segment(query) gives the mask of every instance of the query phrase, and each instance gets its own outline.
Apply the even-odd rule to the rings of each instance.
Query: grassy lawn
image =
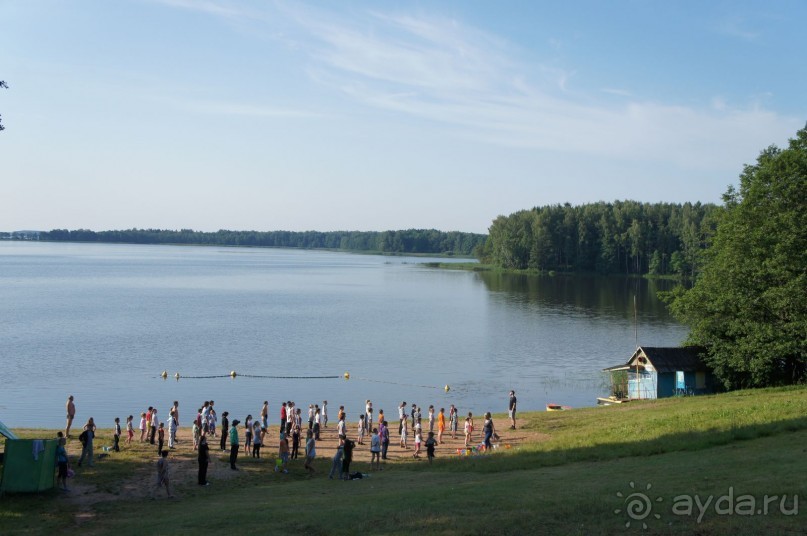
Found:
[[[98,461],[94,469],[79,470],[72,493],[50,492],[39,495],[13,495],[0,498],[0,534],[80,533],[89,534],[132,534],[147,531],[180,533],[222,531],[316,534],[407,534],[417,531],[440,534],[805,534],[804,514],[796,514],[795,497],[807,497],[805,446],[807,435],[807,388],[741,391],[724,395],[651,401],[610,407],[524,414],[517,431],[506,430],[504,417],[497,419],[502,437],[501,446],[488,456],[459,457],[453,445],[440,448],[434,465],[412,459],[409,450],[366,479],[346,482],[326,479],[330,463],[327,442],[323,440],[317,474],[309,478],[302,469],[302,459],[292,464],[289,476],[273,472],[270,460],[243,460],[239,473],[227,470],[225,458],[217,453],[209,487],[194,486],[193,452],[185,444],[173,454],[178,499],[148,499],[148,487],[152,484],[154,455],[150,446],[141,445]],[[354,464],[355,470],[369,471],[362,451]],[[42,431],[23,431],[23,436],[43,435]]]

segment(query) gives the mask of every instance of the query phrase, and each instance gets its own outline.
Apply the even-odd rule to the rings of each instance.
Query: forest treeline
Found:
[[[219,230],[215,232],[206,232],[190,230],[136,229],[102,231],[57,229],[39,234],[41,240],[58,241],[148,244],[174,244],[295,248],[318,249],[334,249],[352,251],[411,254],[435,254],[469,256],[485,241],[486,236],[479,234],[416,229],[378,232],[344,231],[321,232],[313,231],[298,232],[286,231],[272,231],[268,232]]]
[[[507,269],[533,269],[543,271],[581,272],[666,275],[671,274],[692,278],[697,273],[701,256],[716,228],[717,211],[722,209],[716,205],[696,203],[645,203],[625,200],[573,206],[569,204],[537,207],[496,218],[490,227],[488,239],[477,251],[477,257],[483,262]]]

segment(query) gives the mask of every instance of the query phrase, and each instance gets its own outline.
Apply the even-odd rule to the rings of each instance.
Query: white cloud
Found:
[[[306,63],[304,67],[316,82],[338,90],[364,106],[407,115],[453,127],[457,137],[471,137],[491,144],[620,159],[673,163],[686,168],[715,169],[747,160],[748,155],[798,129],[800,121],[778,115],[755,105],[744,109],[731,107],[720,98],[695,107],[636,99],[630,91],[614,88],[583,89],[569,86],[578,71],[554,65],[548,58],[535,58],[503,39],[452,19],[371,12],[345,14],[317,10],[297,4],[280,4],[277,15],[296,26],[296,41],[284,32],[284,43],[292,42]],[[722,31],[746,38],[754,38],[757,34],[743,29],[740,18],[724,22]],[[173,5],[216,12],[218,4],[185,0],[162,0]],[[603,92],[624,97],[623,102],[599,101],[596,97]]]

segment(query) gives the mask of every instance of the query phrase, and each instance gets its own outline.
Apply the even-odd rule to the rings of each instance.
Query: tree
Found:
[[[701,272],[690,290],[679,288],[661,297],[670,304],[673,314],[691,328],[688,343],[704,346],[707,350],[706,360],[727,388],[753,387],[795,383],[807,379],[807,239],[807,126],[791,140],[787,149],[781,150],[772,145],[761,153],[756,164],[746,166],[740,177],[740,189],[729,188],[724,197],[725,210],[717,216],[717,226],[712,245],[703,254]]]
[[[4,88],[7,89],[8,87],[7,83],[4,81],[0,80],[0,88]],[[5,128],[2,124],[2,119],[0,115],[0,131],[4,130]]]

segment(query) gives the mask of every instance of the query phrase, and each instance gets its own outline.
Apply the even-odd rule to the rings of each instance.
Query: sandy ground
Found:
[[[76,512],[76,522],[80,524],[95,518],[93,506],[101,502],[148,498],[154,496],[158,500],[168,500],[165,489],[155,490],[157,456],[153,446],[133,441],[132,446],[121,445],[122,450],[135,450],[143,456],[143,462],[119,487],[114,493],[100,489],[81,478],[82,468],[76,467],[72,454],[80,452],[80,445],[74,437],[67,446],[76,476],[67,481],[71,491],[60,494],[60,499],[74,505]],[[241,477],[247,473],[259,472],[268,474],[273,471],[277,454],[278,426],[270,426],[265,437],[265,445],[261,450],[261,460],[238,463],[243,471],[232,471],[229,467],[229,451],[219,451],[220,436],[209,438],[211,461],[208,471],[208,479],[214,487],[216,482]],[[170,451],[171,482],[175,500],[181,500],[184,490],[197,484],[197,454],[193,447],[189,428],[180,428],[176,448]],[[409,433],[408,449],[400,448],[397,421],[391,424],[390,444],[385,465],[406,464],[419,464],[427,471],[428,463],[424,447],[418,459],[414,457],[414,441]],[[524,443],[533,443],[547,440],[549,436],[534,430],[510,430],[508,421],[500,419],[494,423],[500,437],[496,450],[515,448]],[[317,446],[317,459],[331,461],[338,444],[335,422],[331,421],[322,431]],[[463,433],[458,432],[455,439],[449,432],[443,434],[443,443],[436,448],[436,458],[459,457],[458,450],[465,450]],[[370,439],[366,436],[362,445],[356,444],[351,471],[370,472]],[[288,468],[291,473],[305,474],[303,445],[300,446],[300,458],[289,462]],[[95,470],[102,471],[106,457],[117,453],[98,452],[99,448],[96,452]],[[351,423],[348,429],[348,438],[357,441],[356,425]],[[478,445],[484,437],[475,430],[471,445]],[[239,462],[249,457],[244,451],[242,443]],[[320,470],[313,478],[327,478],[327,474]],[[483,420],[479,419],[475,423],[478,430]],[[239,435],[243,443],[243,429],[239,429]]]

